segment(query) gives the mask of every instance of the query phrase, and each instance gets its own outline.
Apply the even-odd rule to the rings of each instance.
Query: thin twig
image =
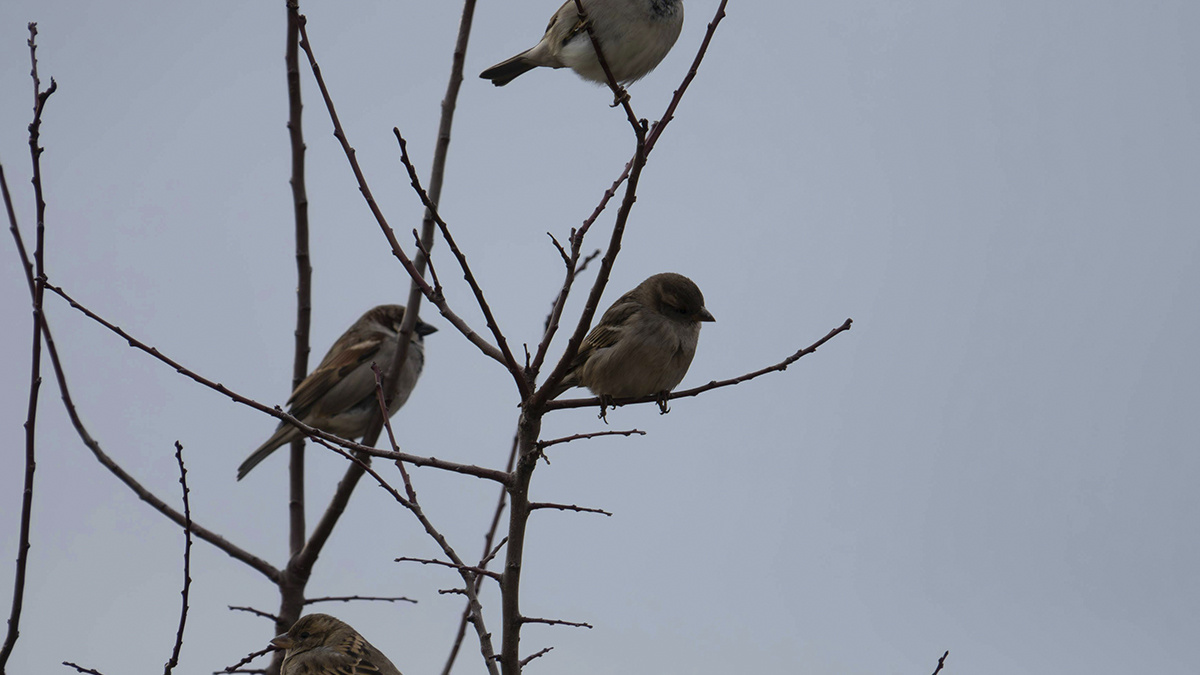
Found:
[[[408,173],[412,187],[426,207],[428,216],[435,222],[463,271],[464,277],[472,291],[496,342],[502,352],[505,364],[512,375],[522,399],[526,398],[531,392],[522,370],[511,352],[506,339],[465,257],[452,236],[448,226],[438,213],[436,205],[422,187],[415,168],[407,151],[407,144],[397,127],[393,131],[398,142],[401,153],[401,160]]]
[[[507,489],[503,486],[499,491],[498,499],[489,528],[484,538],[484,554],[479,563],[479,567],[486,568],[507,542],[507,536],[494,546],[492,545],[507,503]],[[466,627],[471,618],[472,607],[469,601],[462,613],[456,635],[440,675],[450,675],[459,650],[465,635]],[[516,458],[518,446],[518,439],[515,434],[504,473],[510,475]],[[476,579],[476,592],[477,592],[483,579]]]
[[[430,175],[430,195],[434,204],[439,203],[440,199],[457,101],[463,78],[467,45],[469,40],[475,7],[475,0],[464,0],[445,96],[442,101],[438,132]],[[429,253],[434,244],[435,229],[428,210],[423,217],[420,237],[421,249],[415,257],[410,275],[415,271],[417,276],[412,278],[406,305],[406,312],[400,326],[397,352],[387,376],[389,382],[397,381],[408,356],[412,335],[417,323],[424,291],[422,287],[426,264],[433,269]],[[448,308],[443,295],[439,294],[440,308]],[[380,425],[387,418],[386,414],[377,419]],[[383,228],[385,235],[389,234],[388,228]]]
[[[355,595],[353,596],[334,596],[306,599],[304,603],[306,605],[324,602],[340,602],[363,601],[394,602],[405,602],[417,604],[417,600],[402,596],[396,597],[361,596]]]
[[[374,478],[380,486],[416,517],[430,537],[438,544],[442,551],[452,562],[464,581],[465,587],[464,592],[469,599],[472,623],[476,628],[480,643],[480,648],[490,675],[499,675],[495,666],[490,634],[486,628],[475,585],[479,575],[463,562],[448,541],[435,527],[420,506],[415,489],[401,459],[397,461],[396,465],[403,479],[407,497],[401,494],[369,465],[355,456],[352,461]],[[395,448],[395,436],[384,408],[385,404],[382,381],[378,368],[373,368],[376,376],[376,397],[381,409],[383,423]],[[333,449],[338,452],[344,452],[337,448]]]
[[[692,397],[711,390],[735,385],[772,372],[780,372],[799,359],[814,352],[821,346],[840,333],[847,331],[851,328],[852,320],[848,318],[843,324],[832,330],[818,341],[809,346],[799,350],[779,363],[730,379],[715,381],[694,388],[670,392],[664,400]],[[601,404],[601,399],[596,397],[584,399],[558,399],[546,403],[545,407],[547,411],[561,409],[596,406]],[[644,397],[613,399],[610,403],[620,406],[638,403],[656,402],[664,398],[659,395]]]
[[[307,425],[283,411],[277,406],[272,408],[238,393],[221,384],[203,377],[163,354],[157,349],[145,344],[81,304],[61,288],[47,282],[45,287],[68,302],[71,306],[124,339],[131,347],[144,352],[161,361],[190,379],[238,402],[291,424],[313,439],[320,439],[350,450],[388,459],[400,459],[418,466],[427,466],[504,483],[507,479],[507,474],[496,470],[399,452],[384,451],[362,444],[350,441]]]
[[[541,509],[547,509],[601,514],[612,517],[612,513],[602,509],[589,507],[582,507],[575,505],[541,502],[530,502],[529,507],[530,511]]]
[[[948,650],[939,658],[936,668],[932,675],[937,675],[942,670],[945,661],[949,654]]]
[[[182,527],[186,521],[185,517],[143,486],[106,454],[85,427],[74,404],[52,333],[43,316],[42,331],[64,405],[72,424],[85,446],[89,448],[99,462],[149,505]],[[229,555],[261,573],[272,581],[278,583],[282,573],[263,559],[231,543],[223,537],[193,522],[190,527],[196,535]],[[10,215],[10,229],[16,241],[18,250],[31,292],[41,284],[35,281],[33,266],[28,259],[21,235],[15,219],[10,196],[5,182],[3,191],[7,209]]]
[[[30,546],[31,520],[36,462],[36,422],[41,382],[42,328],[45,322],[44,311],[44,286],[38,281],[31,286],[33,303],[30,378],[25,434],[24,472],[19,531],[18,552],[14,577],[14,590],[5,640],[0,650],[0,673],[3,673],[18,640]],[[41,116],[46,102],[56,89],[54,79],[46,91],[41,91],[36,58],[36,22],[27,25],[30,36],[27,43],[30,49],[31,71],[34,87],[34,116],[29,128],[29,144],[31,153],[33,180],[37,211],[37,231],[34,255],[37,279],[44,275],[44,231],[45,206],[41,181],[40,158],[43,149],[39,146]],[[3,192],[12,231],[19,238],[14,207],[5,181]],[[30,275],[30,264],[24,260],[25,272]],[[21,256],[25,256],[24,246],[20,244]]]
[[[183,447],[180,442],[175,442],[176,451],[175,456],[179,467],[184,515],[184,534],[185,538],[184,561],[184,582],[181,594],[182,598],[181,612],[177,634],[172,654],[165,666],[164,675],[170,675],[172,670],[178,663],[179,654],[182,646],[188,611],[188,599],[191,582],[190,571],[190,556],[192,544],[191,530],[192,526],[190,510],[189,491],[186,480],[186,470],[182,456]]]
[[[241,606],[228,606],[228,610],[246,612],[260,617],[269,619],[274,622],[278,623],[281,620],[275,615],[251,607]]]
[[[434,265],[429,251],[422,241],[419,232],[415,228],[411,231],[414,237],[414,242],[420,254],[424,256],[428,264],[428,268],[435,292],[440,296],[444,296],[444,290],[441,284]]]
[[[646,140],[646,153],[651,152],[668,124],[674,117],[674,113],[686,91],[698,72],[699,67],[707,51],[718,25],[725,16],[725,9],[728,0],[721,0],[712,20],[707,26],[707,30],[691,66],[678,89],[674,92],[673,96],[660,120],[655,123]]]
[[[538,441],[537,445],[539,449],[544,449],[559,444],[570,442],[577,440],[587,439],[605,436],[622,436],[626,437],[634,435],[638,435],[645,436],[646,432],[636,429],[628,430],[610,430],[595,432],[574,434],[574,435],[543,441]]]
[[[520,622],[527,624],[535,623],[549,625],[561,625],[570,627],[593,628],[591,624],[580,622],[573,622],[554,619],[550,619],[526,617],[522,617]]]
[[[64,661],[63,660],[62,665],[70,667],[76,669],[78,672],[83,673],[90,675],[104,675],[96,670],[80,666],[72,662]]]
[[[271,652],[280,651],[278,647],[268,646],[267,648],[252,653],[243,658],[237,663],[227,667],[220,671],[215,671],[218,673],[229,673],[240,672],[244,673],[259,672],[267,672],[260,669],[250,670],[240,670],[241,666],[248,664],[259,657]]]
[[[542,656],[553,650],[553,647],[547,647],[521,660],[520,664],[522,668],[530,662],[537,658]]]
[[[475,575],[484,576],[499,581],[500,575],[492,571],[484,569],[480,567],[460,565],[444,561],[433,559],[426,559],[410,557],[399,557],[394,560],[396,562],[415,562],[424,565],[431,565],[442,566],[457,570],[461,572],[466,571]]]
[[[621,104],[631,125],[636,130],[639,125],[638,119],[631,107],[630,96],[626,90],[616,80],[596,35],[594,27],[586,13],[581,0],[575,0],[575,4],[579,18],[586,30],[600,65],[605,75],[607,83],[614,96],[614,106]]]

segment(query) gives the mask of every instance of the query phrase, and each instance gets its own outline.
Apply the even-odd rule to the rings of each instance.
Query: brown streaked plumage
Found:
[[[286,650],[280,673],[284,675],[402,675],[396,666],[381,652],[350,626],[334,617],[324,614],[310,614],[299,619],[287,632],[272,639],[271,644]]]
[[[299,384],[288,399],[290,414],[310,426],[350,439],[361,437],[377,409],[375,377],[370,367],[374,361],[385,375],[396,355],[400,325],[406,309],[399,305],[380,305],[369,310],[338,338],[315,369]],[[392,393],[389,415],[394,415],[409,397],[422,371],[424,360],[423,338],[437,329],[418,320],[410,345],[408,356]],[[273,435],[250,455],[238,468],[238,481],[277,448],[303,436],[299,429],[282,421]]]
[[[555,392],[555,397],[573,386],[584,386],[600,397],[618,398],[644,397],[669,392],[682,381],[695,354],[701,323],[716,320],[705,307],[703,295],[694,282],[679,273],[661,273],[650,277],[620,298],[606,311],[598,324],[588,333],[569,371]]]

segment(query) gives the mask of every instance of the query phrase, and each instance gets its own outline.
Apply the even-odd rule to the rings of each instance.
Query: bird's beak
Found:
[[[423,337],[438,331],[437,327],[422,322],[418,322],[414,329],[417,334]]]
[[[282,649],[291,649],[294,645],[294,640],[286,633],[277,636],[270,641],[271,644]]]
[[[699,321],[704,322],[715,322],[715,318],[706,308],[702,307],[700,311],[699,317]]]

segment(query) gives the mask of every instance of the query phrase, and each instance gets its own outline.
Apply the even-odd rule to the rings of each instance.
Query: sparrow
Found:
[[[398,331],[406,309],[399,305],[380,305],[368,311],[338,338],[315,369],[295,388],[288,400],[288,413],[305,424],[350,439],[362,437],[378,408],[375,379],[370,365],[375,362],[382,373],[388,373],[398,347]],[[418,320],[415,326],[407,358],[392,393],[388,416],[394,415],[404,405],[416,384],[424,363],[423,337],[437,331],[434,327]],[[237,479],[241,480],[252,469],[278,448],[305,435],[295,426],[281,421],[273,435],[253,452],[238,468]]]
[[[582,386],[603,399],[640,397],[660,395],[659,408],[667,413],[666,394],[681,382],[694,358],[702,322],[716,321],[705,307],[702,293],[692,280],[677,273],[660,273],[652,276],[621,297],[605,312],[600,321],[586,336],[568,372],[560,383],[552,398],[575,386]]]
[[[271,644],[287,650],[279,675],[402,675],[391,661],[350,626],[334,617],[324,614],[309,614],[299,619],[287,632],[272,639]]]
[[[680,35],[684,14],[682,0],[584,0],[583,5],[605,58],[616,81],[626,85],[641,78],[654,69],[668,53]],[[570,68],[584,79],[604,84],[607,79],[593,48],[588,32],[578,13],[574,0],[567,0],[550,19],[544,35],[535,46],[482,72],[480,77],[491,80],[495,86],[502,86],[535,67]]]

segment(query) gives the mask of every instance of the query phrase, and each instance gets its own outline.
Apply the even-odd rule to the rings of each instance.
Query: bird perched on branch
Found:
[[[374,361],[386,378],[397,352],[400,325],[406,309],[399,305],[380,305],[366,312],[336,341],[317,367],[294,390],[288,400],[289,414],[310,426],[350,439],[359,438],[364,434],[378,408],[375,378],[370,366]],[[394,415],[407,400],[415,386],[424,364],[424,337],[436,331],[434,327],[418,320],[415,326],[406,360],[395,383],[391,384],[389,416]],[[249,456],[238,468],[238,481],[276,449],[304,435],[298,428],[283,420],[272,436]]]
[[[287,650],[279,675],[402,675],[390,660],[349,625],[329,615],[323,614],[310,614],[299,619],[287,632],[272,639],[271,644]]]
[[[584,9],[591,23],[602,52],[616,81],[622,84],[628,84],[641,78],[654,69],[668,53],[680,34],[684,13],[682,0],[583,0]],[[607,81],[584,23],[580,18],[574,0],[567,0],[551,18],[543,37],[535,46],[484,71],[480,75],[497,86],[503,86],[518,76],[536,67],[571,68],[582,78],[603,84]]]
[[[705,307],[702,293],[692,280],[677,273],[661,273],[650,277],[617,300],[604,314],[600,321],[586,336],[570,369],[555,391],[554,397],[574,386],[583,386],[602,398],[631,398],[660,394],[659,409],[667,412],[665,395],[682,381],[694,357],[702,322],[716,321]]]

